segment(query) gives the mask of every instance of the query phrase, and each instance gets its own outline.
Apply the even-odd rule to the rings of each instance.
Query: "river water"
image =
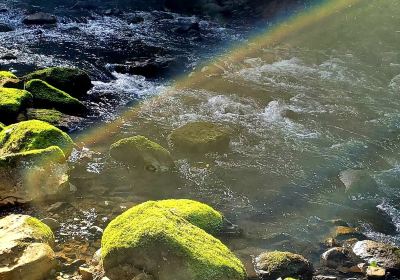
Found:
[[[321,10],[312,10],[256,37],[244,40],[248,34],[246,29],[222,27],[210,22],[202,22],[207,30],[205,49],[213,48],[209,42],[218,39],[218,46],[226,46],[225,42],[236,42],[231,50],[201,66],[197,63],[208,52],[186,46],[177,52],[188,56],[191,62],[185,64],[195,69],[191,75],[184,74],[171,82],[149,80],[142,77],[115,73],[111,81],[102,76],[105,57],[95,58],[99,63],[83,61],[60,56],[32,54],[33,33],[24,29],[10,44],[2,36],[1,47],[14,47],[25,63],[29,61],[38,66],[53,64],[74,64],[91,70],[99,78],[94,87],[94,93],[118,92],[121,97],[117,103],[121,107],[134,100],[134,105],[119,111],[120,118],[115,117],[115,104],[99,113],[102,122],[74,136],[81,149],[74,154],[72,162],[84,154],[92,154],[85,162],[77,164],[70,178],[78,190],[75,198],[85,217],[100,216],[104,225],[112,217],[134,204],[152,199],[173,198],[192,198],[208,203],[221,211],[244,231],[241,236],[222,238],[242,258],[266,249],[274,249],[294,251],[317,260],[322,243],[332,229],[329,220],[341,219],[360,229],[370,238],[400,245],[400,168],[399,143],[400,121],[400,2],[393,0],[368,0],[364,1],[350,1],[344,6],[321,6],[328,14],[319,19]],[[203,157],[173,152],[178,171],[171,175],[162,175],[131,170],[112,162],[107,155],[108,146],[116,140],[133,135],[144,135],[169,148],[168,135],[174,128],[196,120],[206,120],[225,125],[233,131],[230,150],[223,154],[209,154]],[[62,36],[63,28],[79,24],[82,35],[105,39],[116,34],[124,37],[125,31],[117,32],[113,28],[121,29],[117,18],[95,19],[87,23],[64,23],[58,30],[44,30],[45,37],[58,44],[82,37]],[[344,170],[361,170],[371,178],[357,191],[346,192],[339,175]],[[59,232],[72,234],[79,224],[69,220]],[[157,37],[155,43],[171,39],[162,31],[152,30]],[[163,44],[175,49],[182,46],[180,41],[175,44]],[[319,18],[307,25],[304,21]],[[303,28],[290,28],[297,25]]]

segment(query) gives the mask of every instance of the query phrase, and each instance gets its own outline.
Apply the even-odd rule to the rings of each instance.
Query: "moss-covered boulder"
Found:
[[[4,128],[0,133],[0,156],[4,156],[8,154],[19,153],[40,149],[45,149],[52,146],[58,146],[64,153],[67,158],[70,155],[74,144],[70,137],[59,129],[45,122],[36,120],[31,120],[10,125]]]
[[[211,234],[215,234],[219,233],[222,229],[224,225],[224,218],[222,214],[211,207],[203,203],[197,201],[186,199],[171,199],[165,200],[157,201],[157,205],[161,207],[165,208],[171,211],[175,214],[183,218],[198,227]]]
[[[48,68],[34,72],[26,76],[24,80],[38,79],[42,80],[74,97],[79,98],[85,95],[92,86],[90,78],[87,73],[81,70],[76,68],[56,67],[51,67],[53,68]]]
[[[23,89],[24,87],[23,81],[22,81],[16,76],[11,72],[7,71],[0,71],[0,87],[13,88]]]
[[[0,279],[40,280],[48,278],[52,269],[56,266],[55,254],[51,247],[54,245],[54,235],[49,227],[37,219],[26,215],[15,215],[13,214],[0,219]]]
[[[257,273],[261,279],[266,280],[274,280],[278,278],[294,277],[300,279],[304,280],[308,279],[312,279],[313,271],[313,267],[311,263],[301,255],[296,254],[288,252],[273,251],[263,253],[256,258],[255,263],[255,268]]]
[[[34,106],[38,108],[53,108],[58,110],[62,112],[76,114],[82,114],[86,111],[86,107],[84,106],[82,102],[63,91],[58,89],[43,81],[38,79],[34,79],[27,82],[26,86],[26,90],[32,94]]]
[[[0,88],[0,121],[7,123],[15,119],[20,111],[23,110],[32,99],[32,95],[28,92],[24,90],[15,89],[7,88]]]
[[[143,136],[135,136],[128,138],[122,139],[111,145],[110,150],[110,154],[113,159],[122,163],[151,171],[164,172],[174,168],[174,162],[168,150]]]
[[[170,135],[170,139],[176,149],[188,152],[206,153],[209,152],[223,152],[228,150],[230,141],[230,131],[222,126],[213,123],[207,122],[193,122],[185,125],[174,130]]]
[[[160,280],[246,280],[245,270],[242,264],[227,247],[223,245],[220,241],[167,208],[161,207],[154,200],[133,207],[113,220],[105,229],[102,239],[102,258],[103,266],[107,276],[111,279],[128,280],[136,276],[128,273],[120,267],[128,266],[142,270]]]

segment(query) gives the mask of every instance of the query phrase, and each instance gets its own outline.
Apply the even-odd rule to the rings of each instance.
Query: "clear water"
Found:
[[[110,83],[96,82],[94,87],[106,91],[108,86],[126,93],[136,86],[139,79],[144,86],[137,87],[143,99],[118,120],[110,116],[111,125],[98,124],[94,129],[76,136],[76,141],[94,153],[92,159],[78,165],[71,177],[78,189],[77,198],[80,206],[95,210],[106,224],[108,220],[132,205],[146,200],[168,198],[190,198],[205,202],[220,210],[244,231],[243,236],[223,239],[231,248],[244,258],[265,249],[275,249],[295,251],[316,259],[320,250],[320,244],[333,228],[327,221],[340,218],[359,228],[372,238],[400,245],[400,160],[399,152],[400,112],[400,2],[393,0],[369,0],[360,2],[294,34],[274,45],[263,46],[239,61],[224,55],[213,64],[202,70],[195,73],[207,77],[200,82],[188,79],[178,87],[170,84],[151,83],[139,77],[117,76],[117,80]],[[110,161],[107,155],[109,145],[118,139],[134,135],[144,135],[169,148],[168,135],[175,128],[194,120],[206,120],[222,124],[233,131],[230,151],[224,154],[209,154],[203,157],[173,152],[178,171],[171,175],[161,175],[131,170]],[[361,193],[348,195],[338,177],[340,172],[348,169],[363,169],[378,183],[378,194]]]

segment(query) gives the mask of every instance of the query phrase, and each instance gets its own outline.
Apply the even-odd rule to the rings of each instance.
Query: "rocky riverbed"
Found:
[[[264,39],[246,39],[259,28],[254,23],[264,19],[263,25],[272,25],[278,15],[284,18],[299,9],[308,8],[311,1],[270,1],[261,7],[258,2],[202,1],[183,3],[176,1],[136,3],[81,1],[13,1],[0,5],[0,279],[165,280],[202,279],[206,280],[285,279],[400,279],[398,163],[398,85],[398,53],[395,21],[399,5],[389,0],[386,6],[374,1],[347,7],[333,6],[334,17],[327,17],[317,29],[304,24],[307,14],[270,31]],[[235,43],[242,46],[203,65],[202,61],[209,59]],[[323,6],[309,15],[312,20],[319,17],[327,8]],[[284,33],[285,29],[294,30],[303,25],[299,32]]]

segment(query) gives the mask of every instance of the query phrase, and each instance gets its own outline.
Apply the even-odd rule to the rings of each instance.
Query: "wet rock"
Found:
[[[14,60],[18,58],[17,56],[11,53],[7,53],[3,55],[0,57],[0,59],[7,60]]]
[[[47,122],[56,127],[64,131],[69,132],[76,130],[79,126],[85,119],[81,117],[64,114],[56,110],[50,109],[44,109],[28,108],[23,115],[20,114],[18,118],[19,121],[28,120],[38,120]]]
[[[242,280],[246,279],[245,269],[241,263],[221,242],[183,218],[175,214],[171,210],[158,206],[156,202],[151,201],[139,205],[132,208],[116,218],[105,229],[102,239],[102,256],[103,266],[107,276],[112,279],[130,280],[139,274],[136,267],[158,277],[163,280],[204,279],[205,274],[207,279],[234,280]]]
[[[0,33],[9,32],[14,30],[12,27],[6,24],[0,23]]]
[[[339,279],[335,276],[330,276],[320,275],[316,275],[315,277],[314,275],[312,279],[315,280],[335,280]]]
[[[101,237],[102,233],[103,235],[103,231],[100,227],[96,226],[92,226],[91,228],[90,226],[89,232],[95,236],[97,237]]]
[[[147,78],[154,78],[166,73],[171,69],[171,66],[175,64],[175,59],[168,57],[158,57],[154,58],[151,58],[139,61],[129,62],[125,64],[114,64],[110,67],[115,71],[119,73],[126,74],[139,75],[143,76]]]
[[[112,9],[108,9],[104,11],[104,15],[109,16],[118,16],[122,14],[122,11],[119,9],[114,8]]]
[[[138,275],[131,280],[154,280],[154,277],[150,275],[145,273],[142,273]]]
[[[209,152],[223,152],[228,150],[230,141],[230,136],[229,130],[219,125],[213,123],[205,122],[193,122],[185,125],[174,130],[170,135],[170,139],[176,149],[188,152],[206,153]]]
[[[42,80],[55,87],[56,88],[61,90],[76,98],[81,98],[91,89],[92,85],[91,80],[87,73],[81,70],[76,68],[58,67],[51,67],[53,68],[48,68],[34,72],[24,77],[24,79],[28,81],[33,79],[37,79]]]
[[[145,19],[143,17],[139,16],[132,16],[127,19],[127,20],[129,24],[138,24],[142,22],[144,22]]]
[[[67,203],[63,202],[57,202],[51,205],[50,206],[46,211],[49,212],[56,212],[67,207]]]
[[[93,280],[94,277],[93,272],[90,268],[83,267],[79,267],[79,273],[82,279],[83,280]]]
[[[200,31],[200,26],[198,22],[183,22],[179,24],[181,25],[179,26],[174,28],[173,30],[175,33],[182,34],[198,34]]]
[[[29,15],[23,19],[23,23],[27,25],[37,25],[56,24],[57,22],[57,18],[53,15],[47,13],[41,12],[37,12],[39,13],[36,13]]]
[[[174,167],[174,163],[169,151],[158,144],[150,140],[143,136],[135,136],[128,138],[122,139],[111,145],[110,150],[110,154],[112,158],[119,162],[139,168],[143,168],[146,170],[156,172],[164,172],[172,170]]]
[[[369,263],[375,262],[381,267],[389,270],[400,271],[400,249],[391,245],[386,244],[377,242],[370,240],[363,240],[365,241],[360,241],[355,244],[353,248],[353,252],[359,257],[365,261]]]
[[[65,113],[76,114],[82,114],[86,111],[86,107],[77,99],[71,96],[67,93],[52,86],[46,82],[38,79],[33,79],[26,83],[25,89],[32,94],[34,107],[41,108],[53,108],[60,111]]]
[[[355,238],[359,240],[363,240],[366,239],[366,236],[359,231],[358,229],[346,226],[338,226],[334,228],[333,238],[336,239],[338,241],[344,241],[350,239]]]
[[[311,263],[301,255],[295,254],[288,252],[272,251],[274,252],[265,252],[258,256],[255,260],[255,268],[257,273],[261,279],[266,280],[274,280],[278,278],[294,277],[300,279],[311,279],[313,272],[313,267]]]
[[[24,90],[17,89],[11,88],[0,88],[0,121],[5,123],[9,123],[16,119],[18,113],[26,107],[32,100],[32,95],[28,92]],[[0,82],[7,81],[0,78]]]
[[[49,228],[53,231],[55,231],[59,229],[60,228],[60,224],[56,219],[52,218],[51,218],[47,217],[49,218],[45,218],[40,221],[42,222],[48,226],[49,226]]]
[[[363,260],[361,260],[355,256],[353,252],[349,249],[344,248],[340,247],[330,248],[329,250],[322,254],[321,259],[323,265],[327,267],[337,269],[341,271],[347,270],[345,271],[347,271],[351,268],[358,265],[357,264]]]
[[[363,194],[367,193],[374,194],[378,192],[378,187],[376,182],[369,174],[366,170],[356,170],[351,169],[340,172],[339,177],[340,181],[342,182],[345,187],[346,193],[353,194]]]
[[[369,266],[366,271],[366,276],[367,274],[368,279],[384,279],[386,274],[386,270],[384,268],[378,267]]]
[[[52,247],[54,243],[54,237],[49,227],[38,220],[29,216],[23,215],[10,215],[0,220],[0,279],[40,280],[47,278],[50,274],[51,270],[55,267],[55,256]]]

